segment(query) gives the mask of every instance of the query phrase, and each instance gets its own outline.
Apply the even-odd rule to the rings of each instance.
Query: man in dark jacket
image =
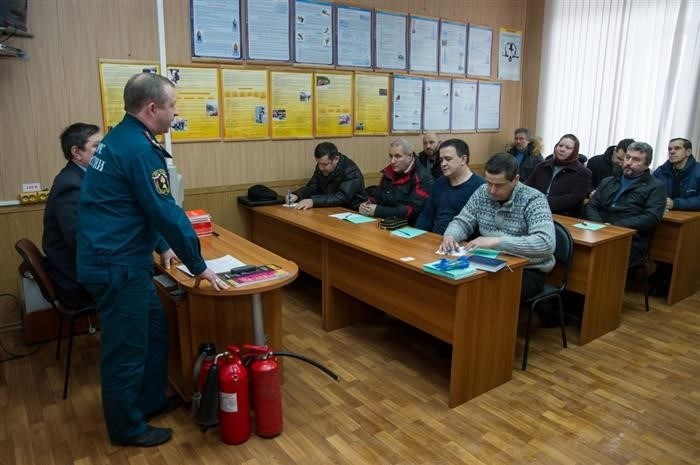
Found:
[[[427,168],[435,180],[442,176],[441,164],[439,154],[439,147],[441,142],[437,135],[433,132],[429,132],[424,134],[422,139],[423,151],[418,154],[418,158],[421,164]]]
[[[644,256],[649,245],[649,239],[655,227],[660,222],[664,212],[666,195],[664,185],[650,174],[649,167],[652,161],[653,153],[652,147],[643,142],[633,142],[628,148],[620,175],[608,177],[603,180],[585,208],[585,219],[634,229],[637,231],[632,241],[632,247],[630,253],[630,263],[638,260]]]
[[[676,138],[669,141],[668,152],[668,160],[654,171],[653,175],[664,184],[666,191],[666,209],[671,210],[681,210],[700,211],[700,164],[696,163],[692,155],[692,145],[689,140],[682,138]],[[668,294],[672,270],[672,264],[661,262],[656,262],[656,271],[649,277],[650,289],[649,294],[656,296],[664,296]]]
[[[587,163],[587,168],[591,171],[592,175],[591,185],[595,190],[602,180],[607,177],[619,174],[627,149],[634,139],[621,139],[616,146],[611,146],[601,155],[597,155],[591,158]]]
[[[297,202],[296,209],[307,209],[315,207],[322,207],[341,206],[356,210],[361,203],[367,200],[363,176],[360,170],[354,162],[346,156],[340,153],[335,145],[329,142],[324,142],[317,145],[314,152],[314,156],[316,160],[316,167],[312,176],[306,185],[290,194],[289,202]]]
[[[525,182],[530,175],[537,164],[543,161],[542,150],[542,144],[540,139],[532,136],[530,130],[524,127],[518,128],[514,131],[514,139],[513,143],[506,146],[506,152],[514,156],[518,163],[518,174],[521,182]]]
[[[364,215],[382,218],[398,217],[407,219],[409,224],[413,225],[425,205],[434,182],[432,177],[426,168],[418,161],[411,145],[408,141],[402,138],[397,138],[391,142],[389,152],[390,162],[388,166],[383,169],[380,184],[368,201],[360,204],[359,213]]]

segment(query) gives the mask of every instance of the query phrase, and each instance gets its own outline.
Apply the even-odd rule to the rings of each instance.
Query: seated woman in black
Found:
[[[571,134],[565,134],[554,148],[553,157],[537,165],[527,180],[526,184],[537,189],[546,195],[552,213],[576,217],[580,217],[583,201],[591,190],[591,182],[592,174],[578,159],[580,142],[577,137]]]

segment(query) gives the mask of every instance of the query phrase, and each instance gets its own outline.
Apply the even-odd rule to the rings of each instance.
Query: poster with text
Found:
[[[478,85],[476,81],[469,81],[453,80],[452,85],[452,93],[451,109],[452,113],[451,124],[451,131],[455,132],[466,131],[474,131],[476,127],[477,97],[477,89]]]
[[[241,140],[264,139],[269,138],[269,96],[267,70],[239,69],[229,69],[225,68],[221,70],[223,95],[222,99],[224,120],[224,137],[228,139]]]
[[[437,59],[438,51],[438,29],[439,21],[436,19],[414,16],[410,16],[410,57],[409,64],[411,72],[437,73],[438,67]]]
[[[312,121],[313,73],[297,72],[283,72],[271,71],[271,106],[270,110],[271,124],[271,133],[273,138],[312,138]]]
[[[251,60],[280,61],[290,61],[289,45],[290,41],[289,34],[289,0],[247,0],[247,57]]]
[[[423,78],[399,75],[394,75],[393,85],[392,106],[392,131],[420,131],[422,119],[422,104],[423,82]]]
[[[489,28],[471,25],[469,27],[467,62],[467,74],[471,76],[487,77],[491,77],[491,55],[493,35],[493,30]]]
[[[124,108],[123,91],[127,82],[133,75],[143,72],[147,72],[158,73],[158,66],[154,63],[100,62],[99,67],[103,122],[103,128],[106,133],[123,119],[125,113]]]
[[[450,127],[451,105],[451,101],[450,80],[426,79],[423,85],[424,95],[423,99],[424,103],[423,118],[423,131],[449,131]]]
[[[386,135],[389,131],[388,117],[389,113],[389,75],[383,74],[377,74],[355,73],[354,82],[355,93],[354,112],[355,117],[354,130],[354,135]]]
[[[489,83],[481,81],[478,84],[477,128],[480,131],[496,131],[500,129],[500,112],[501,90],[501,84],[497,83]]]
[[[353,113],[352,108],[353,102],[352,85],[353,77],[351,73],[316,72],[314,76],[315,90],[314,106],[315,110],[315,137],[336,137],[353,136]]]
[[[336,22],[337,30],[337,65],[342,66],[366,68],[371,68],[371,39],[372,11],[367,9],[338,5]]]
[[[466,56],[467,28],[466,24],[441,20],[440,27],[439,62],[439,69],[440,73],[456,74],[465,75]]]
[[[376,68],[406,70],[407,66],[406,54],[407,50],[406,33],[406,25],[407,15],[400,13],[394,13],[379,11],[375,11],[375,46]]]
[[[520,69],[522,49],[522,31],[505,28],[500,28],[499,49],[499,64],[498,75],[499,79],[518,81],[520,80]]]
[[[233,59],[242,59],[241,26],[241,15],[240,0],[223,1],[219,0],[191,0],[192,52],[194,57]]]
[[[294,28],[295,61],[299,63],[331,65],[333,61],[333,26],[332,15],[333,7],[332,3],[309,0],[295,0]]]
[[[177,96],[177,115],[171,124],[170,132],[173,142],[184,141],[206,140],[221,139],[219,108],[218,81],[218,68],[180,67],[173,66],[168,68],[168,77],[175,85]]]

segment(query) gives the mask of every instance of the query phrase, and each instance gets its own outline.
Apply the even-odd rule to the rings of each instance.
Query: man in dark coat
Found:
[[[543,161],[541,140],[537,137],[533,137],[529,129],[524,128],[517,128],[514,132],[514,141],[506,147],[506,152],[514,156],[518,163],[518,174],[521,182],[525,182],[532,172],[535,166]]]
[[[593,189],[596,189],[602,180],[607,177],[614,175],[618,175],[622,165],[627,149],[634,139],[621,139],[616,146],[611,146],[601,155],[597,155],[588,160],[586,167],[591,171],[592,175],[591,185]]]

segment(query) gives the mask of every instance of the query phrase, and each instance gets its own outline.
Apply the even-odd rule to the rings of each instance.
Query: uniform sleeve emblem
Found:
[[[169,180],[166,171],[163,169],[159,169],[152,172],[151,177],[156,191],[161,195],[165,196],[170,194]]]

